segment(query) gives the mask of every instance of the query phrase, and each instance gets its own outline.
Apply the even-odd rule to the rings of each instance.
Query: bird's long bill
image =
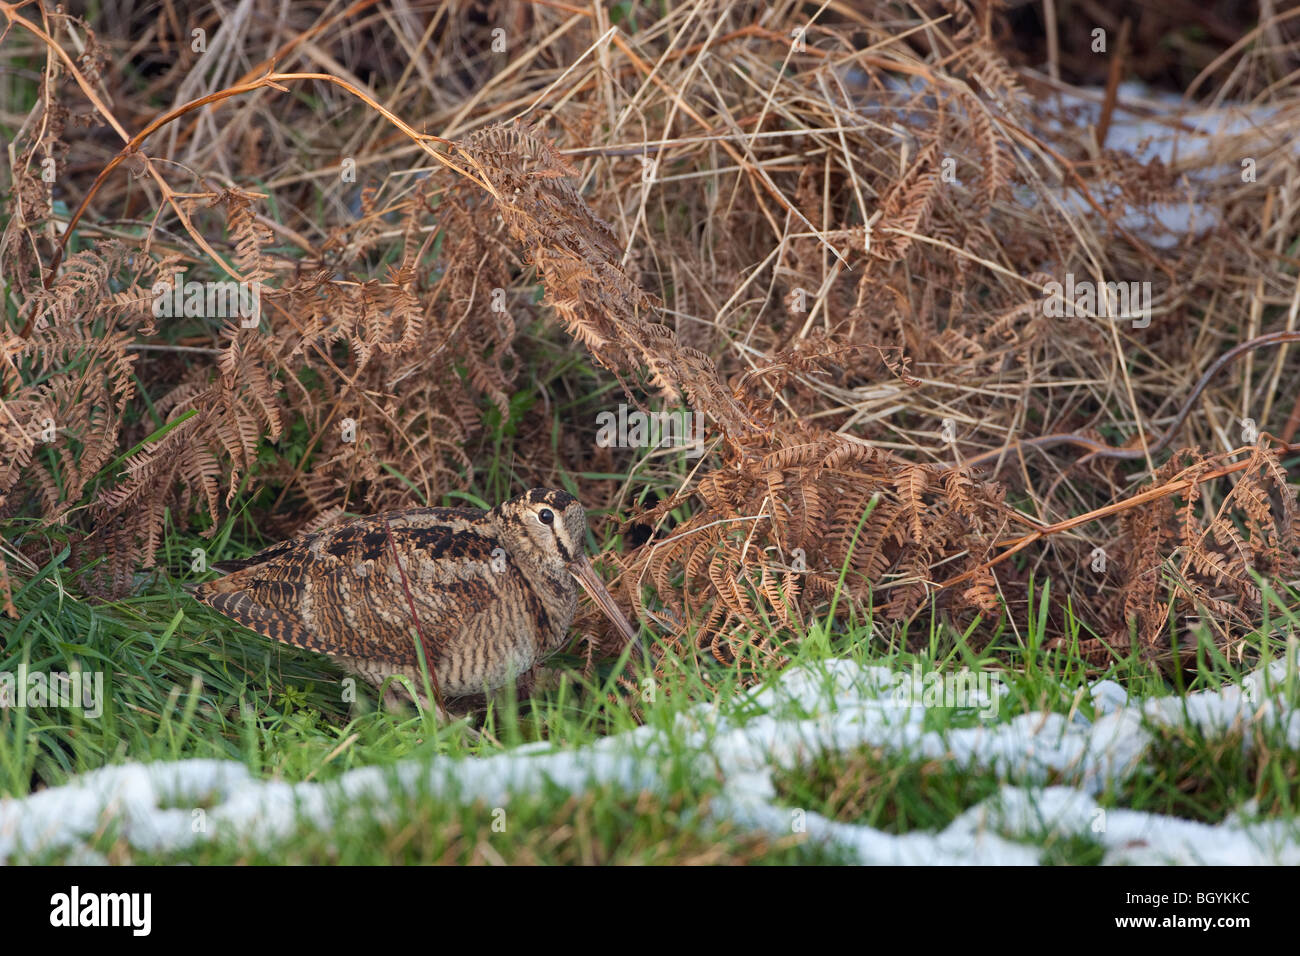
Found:
[[[582,555],[568,565],[570,572],[586,592],[623,635],[626,640],[640,653],[644,653],[636,631],[628,621],[595,572],[587,557]]]

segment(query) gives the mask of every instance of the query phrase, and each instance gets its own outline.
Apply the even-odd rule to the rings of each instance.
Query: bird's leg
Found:
[[[460,716],[452,715],[443,704],[433,701],[421,690],[416,689],[420,674],[416,673],[392,679],[387,682],[387,686],[382,695],[382,703],[389,708],[396,709],[412,702],[421,713],[433,711],[438,725],[444,727],[462,720]],[[465,731],[470,739],[477,741],[482,739],[482,735],[474,728],[466,724]]]
[[[461,717],[451,715],[444,705],[435,702],[431,703],[423,692],[417,692],[416,699],[417,706],[423,711],[433,710],[437,724],[441,729],[461,721]],[[477,742],[483,739],[482,734],[475,728],[466,723],[463,728],[466,735],[470,740]]]

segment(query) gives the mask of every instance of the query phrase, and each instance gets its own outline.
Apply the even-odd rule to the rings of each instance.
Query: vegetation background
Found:
[[[1271,5],[924,2],[343,2],[129,3],[0,5],[0,125],[6,136],[0,267],[5,294],[0,347],[0,668],[94,668],[112,674],[109,715],[94,729],[54,709],[0,712],[0,790],[18,795],[127,757],[223,754],[293,778],[433,747],[491,747],[540,736],[580,740],[650,718],[637,682],[601,659],[618,641],[594,609],[581,612],[561,691],[487,717],[487,741],[427,740],[429,727],[353,712],[328,665],[233,628],[183,594],[211,564],[354,513],[432,503],[489,505],[533,485],[565,486],[585,503],[614,593],[658,640],[663,693],[689,702],[759,683],[815,650],[933,655],[1082,679],[1110,673],[1180,692],[1271,654],[1297,601],[1296,481],[1300,422],[1300,162],[1300,12]],[[645,411],[686,407],[704,416],[706,449],[601,447],[597,416],[622,404]],[[1045,312],[1044,286],[1065,280],[1150,283],[1150,324]],[[261,317],[155,314],[157,292],[181,272],[186,281],[257,283]]]

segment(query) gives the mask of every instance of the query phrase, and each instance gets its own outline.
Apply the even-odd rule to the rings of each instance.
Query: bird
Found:
[[[586,515],[580,501],[564,490],[533,488],[490,509],[417,507],[361,517],[271,546],[248,558],[216,563],[224,576],[192,587],[193,596],[226,617],[273,640],[325,654],[351,672],[380,687],[392,676],[409,678],[418,702],[428,707],[417,648],[424,648],[439,717],[448,717],[443,703],[488,695],[515,681],[563,644],[577,608],[579,585],[587,592],[639,655],[645,654],[637,634],[595,572],[585,552]],[[385,694],[386,701],[399,696],[393,692],[402,682],[393,681]]]

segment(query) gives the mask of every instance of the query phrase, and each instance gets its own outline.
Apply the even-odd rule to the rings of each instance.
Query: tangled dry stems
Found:
[[[510,56],[492,52],[492,27],[459,8],[381,10],[365,1],[328,21],[268,0],[224,34],[234,50],[270,23],[280,47],[263,63],[190,57],[167,17],[134,25],[175,56],[142,90],[125,87],[115,43],[69,15],[5,6],[4,56],[45,54],[39,94],[13,144],[15,176],[0,256],[17,308],[3,331],[0,497],[11,565],[38,566],[67,534],[88,588],[119,594],[156,561],[170,526],[216,532],[238,498],[281,533],[327,523],[349,509],[377,510],[431,501],[472,484],[488,408],[514,425],[511,467],[519,484],[557,484],[557,475],[629,473],[629,479],[577,478],[588,508],[608,508],[655,535],[612,557],[626,601],[666,639],[739,669],[782,657],[843,582],[837,614],[902,619],[938,604],[960,630],[981,614],[987,636],[1003,615],[1024,628],[1032,581],[1054,580],[1048,629],[1066,638],[1066,606],[1099,636],[1083,645],[1100,662],[1133,646],[1167,656],[1186,616],[1207,614],[1227,647],[1259,617],[1258,579],[1296,578],[1295,492],[1282,457],[1300,422],[1296,356],[1285,347],[1253,350],[1204,388],[1163,461],[1149,449],[1201,372],[1230,347],[1296,324],[1300,168],[1288,150],[1300,121],[1295,89],[1265,81],[1295,68],[1297,43],[1244,48],[1219,100],[1261,92],[1231,84],[1260,83],[1273,118],[1170,165],[1099,147],[1055,82],[1003,59],[990,8],[957,0],[903,22],[889,5],[840,8],[809,25],[797,4],[703,3],[612,27],[604,14],[519,3],[509,15]],[[636,406],[687,404],[707,417],[709,455],[694,469],[595,444],[589,377],[552,382],[556,402],[575,410],[552,443],[550,397],[519,416],[511,404],[537,363],[556,356],[555,326]],[[1150,326],[1045,315],[1043,284],[1065,274],[1152,283]],[[154,287],[176,275],[258,282],[264,318],[256,329],[196,316],[156,320]],[[1145,453],[1083,462],[1077,448],[1015,442],[1058,432]],[[1155,212],[1173,200],[1194,204],[1207,218],[1184,234],[1164,233]],[[355,59],[350,76],[303,76],[332,44]],[[1258,421],[1259,442],[1233,441],[1234,416]],[[82,131],[79,110],[109,125],[122,142]],[[1254,183],[1222,175],[1245,155],[1259,168]],[[145,120],[170,82],[175,107]],[[64,230],[55,195],[78,210]],[[339,179],[347,158],[361,181]]]

